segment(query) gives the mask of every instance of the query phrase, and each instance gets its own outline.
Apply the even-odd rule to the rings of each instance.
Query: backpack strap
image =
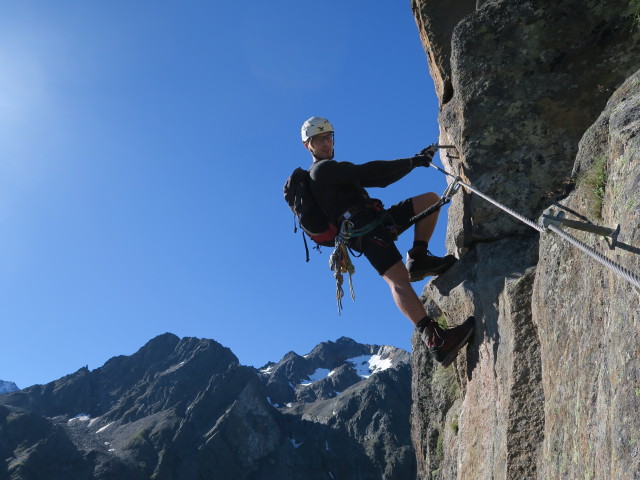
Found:
[[[305,232],[300,225],[300,228],[302,236],[305,249],[306,258],[306,262],[310,262],[310,258],[308,246],[305,236]],[[298,229],[297,221],[297,217],[295,213],[293,214],[294,222],[294,230],[293,228],[294,233],[297,233]]]
[[[308,246],[305,236],[305,232],[303,230],[302,232],[302,236],[305,249],[306,259],[307,264],[310,260],[310,258]]]

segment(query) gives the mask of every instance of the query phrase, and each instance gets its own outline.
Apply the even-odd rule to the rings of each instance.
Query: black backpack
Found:
[[[310,188],[310,175],[308,171],[298,167],[293,172],[286,182],[283,188],[285,200],[293,212],[299,224],[303,231],[303,240],[305,232],[317,245],[328,246],[334,246],[337,233],[337,229],[336,225],[332,223],[318,203]],[[294,219],[294,232],[298,231],[297,230]],[[307,254],[307,261],[309,261],[308,252]]]

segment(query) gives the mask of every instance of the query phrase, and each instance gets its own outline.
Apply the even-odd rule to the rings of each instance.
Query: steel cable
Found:
[[[629,270],[621,266],[593,249],[579,240],[563,231],[554,225],[549,225],[547,228],[555,233],[594,259],[639,288],[640,288],[640,277]]]
[[[487,201],[541,233],[545,233],[550,230],[558,235],[604,266],[628,281],[640,289],[640,277],[629,270],[614,262],[582,242],[553,225],[545,227],[527,218],[506,206],[488,196],[441,168],[433,164],[429,165],[435,168],[442,173],[453,178],[457,178],[458,183]]]

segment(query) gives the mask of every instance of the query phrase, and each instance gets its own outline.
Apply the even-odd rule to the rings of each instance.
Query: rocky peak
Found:
[[[387,368],[408,365],[411,359],[407,352],[393,347],[384,347],[360,344],[349,338],[343,337],[334,342],[324,342],[315,347],[312,351],[302,357],[290,351],[279,363],[271,363],[258,370],[266,383],[267,393],[274,404],[285,405],[295,402],[309,402],[333,397],[361,380]]]
[[[353,357],[365,353],[369,350],[366,346],[362,345],[347,337],[341,337],[334,342],[323,342],[318,345],[309,353],[305,357],[305,358],[330,365],[337,365],[341,363],[347,358]]]
[[[9,393],[14,392],[20,390],[14,382],[4,381],[5,380],[0,380],[0,394]]]
[[[152,392],[162,392],[160,398],[155,394],[153,401],[163,403],[173,401],[172,395],[181,395],[185,392],[193,392],[203,381],[208,380],[213,372],[226,370],[232,366],[238,365],[238,359],[231,351],[212,340],[189,338],[181,339],[172,334],[163,334],[151,340],[132,355],[115,357],[107,361],[103,366],[91,371],[86,367],[46,385],[36,385],[18,392],[8,394],[12,405],[23,407],[42,415],[51,417],[71,412],[85,412],[93,416],[99,416],[122,404],[123,397],[142,399],[146,402],[144,410],[147,414],[159,405],[150,404]],[[170,390],[158,388],[166,384],[174,385]]]
[[[132,381],[137,381],[143,378],[152,378],[167,370],[179,365],[192,364],[204,365],[213,362],[219,363],[225,367],[233,363],[238,363],[238,359],[231,351],[212,340],[186,337],[182,339],[170,333],[166,333],[151,340],[131,356],[121,356],[110,359],[104,366],[97,370],[104,377],[115,376],[122,378],[123,374]]]

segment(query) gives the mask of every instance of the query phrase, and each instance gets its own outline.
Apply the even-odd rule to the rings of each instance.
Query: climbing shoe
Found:
[[[474,331],[475,324],[475,320],[473,316],[468,317],[461,325],[448,329],[444,328],[427,316],[417,324],[416,328],[419,332],[424,343],[425,343],[432,358],[446,368],[454,361],[459,351],[469,342]]]
[[[456,262],[457,258],[451,254],[444,257],[440,257],[434,256],[431,252],[427,251],[413,252],[410,251],[407,255],[406,267],[409,273],[410,282],[414,282],[422,280],[428,276],[434,276],[442,274]]]

